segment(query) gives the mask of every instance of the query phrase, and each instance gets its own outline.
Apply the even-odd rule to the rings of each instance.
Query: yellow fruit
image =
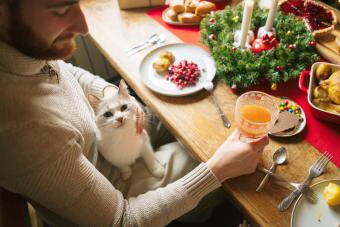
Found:
[[[329,183],[325,188],[323,192],[323,195],[327,203],[331,206],[333,206],[340,205],[340,186],[336,184],[332,183]]]
[[[158,73],[165,73],[168,69],[171,63],[169,59],[167,58],[160,58],[156,59],[153,63],[153,67],[156,71]]]

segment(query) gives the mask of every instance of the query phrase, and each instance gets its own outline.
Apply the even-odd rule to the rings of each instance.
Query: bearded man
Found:
[[[234,132],[207,163],[195,164],[178,143],[172,143],[155,154],[167,168],[162,180],[154,178],[142,164],[135,164],[132,178],[126,182],[122,180],[116,170],[101,157],[96,148],[95,123],[94,114],[86,97],[90,93],[100,97],[116,93],[116,88],[99,77],[66,63],[60,59],[68,59],[75,51],[75,36],[87,34],[88,28],[78,0],[0,0],[0,164],[0,186],[8,190],[19,194],[32,203],[45,222],[53,226],[163,226],[194,208],[203,197],[220,186],[225,179],[253,172],[260,157],[260,152],[268,142],[267,137],[248,145],[239,140],[239,132]]]

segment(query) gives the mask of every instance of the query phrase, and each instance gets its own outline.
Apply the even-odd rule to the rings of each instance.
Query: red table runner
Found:
[[[340,167],[340,147],[339,143],[340,137],[340,125],[338,125],[319,120],[311,114],[311,109],[307,101],[306,94],[299,89],[297,80],[292,80],[286,83],[278,84],[278,88],[277,91],[271,91],[269,84],[253,87],[252,90],[259,90],[277,96],[286,96],[298,103],[304,111],[307,119],[307,124],[302,136],[311,144],[321,152],[330,152],[333,156],[332,162],[335,163],[337,167]],[[200,40],[199,27],[191,27],[175,26],[167,24],[162,20],[162,12],[167,7],[161,7],[159,8],[152,9],[147,12],[148,15],[185,42],[186,43],[192,43],[198,45],[203,45],[198,41]],[[217,9],[223,9],[224,5],[218,5]]]

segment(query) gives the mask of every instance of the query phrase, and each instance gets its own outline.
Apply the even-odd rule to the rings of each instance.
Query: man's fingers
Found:
[[[236,129],[230,134],[229,138],[233,140],[239,140],[240,136],[240,131],[237,129]]]
[[[255,150],[259,151],[263,150],[264,147],[269,144],[269,141],[268,136],[265,136],[257,140],[253,141],[250,143],[253,147]]]

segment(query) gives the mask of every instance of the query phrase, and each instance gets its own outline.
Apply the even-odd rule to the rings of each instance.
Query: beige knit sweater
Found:
[[[219,182],[203,162],[187,175],[163,188],[148,192],[133,198],[126,199],[107,179],[99,170],[101,164],[96,161],[98,156],[95,146],[94,121],[93,112],[86,99],[85,93],[91,92],[100,95],[104,87],[110,85],[100,78],[62,61],[49,62],[36,60],[25,56],[1,41],[0,44],[0,186],[14,192],[21,194],[52,213],[79,226],[163,226],[196,206],[203,196],[220,186]],[[48,63],[52,68],[46,67]]]

